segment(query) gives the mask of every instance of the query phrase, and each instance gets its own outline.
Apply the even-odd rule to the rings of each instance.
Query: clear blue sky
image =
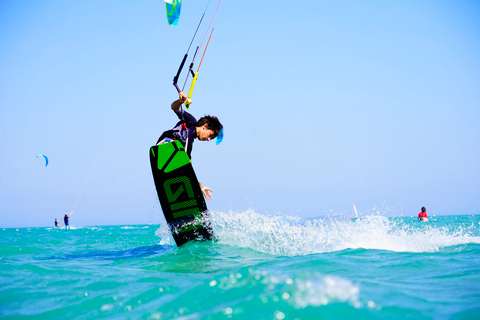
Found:
[[[214,200],[208,203],[210,210],[239,212],[250,208],[264,214],[284,213],[304,217],[353,213],[352,200],[361,214],[416,215],[424,205],[430,214],[479,214],[480,202],[480,1],[303,1],[301,5],[290,1],[225,1],[201,69],[190,110],[198,118],[205,114],[217,115],[226,128],[223,144],[195,142],[192,161],[200,181],[214,190]],[[207,2],[184,0],[178,27],[168,26],[163,0],[41,1],[3,0],[0,7],[0,227],[51,226],[54,219],[73,209],[72,225],[132,224],[157,223],[163,221],[150,170],[148,150],[162,132],[177,122],[169,104],[178,96],[171,83]],[[49,166],[35,156],[41,152],[49,157]]]

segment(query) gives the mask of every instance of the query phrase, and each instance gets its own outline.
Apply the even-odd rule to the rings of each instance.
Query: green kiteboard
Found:
[[[178,140],[150,147],[150,159],[153,177],[161,206],[165,217],[177,246],[180,246],[192,240],[199,240],[212,239],[213,235],[210,223],[208,219],[206,203],[198,181],[189,158],[182,144]]]

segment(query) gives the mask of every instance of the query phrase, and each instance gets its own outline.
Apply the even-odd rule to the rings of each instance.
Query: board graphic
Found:
[[[190,160],[182,144],[178,141],[170,142],[150,147],[150,161],[154,180],[159,200],[165,217],[177,245],[178,246],[195,239],[212,239],[213,235],[207,214],[207,208],[204,197],[201,190]]]

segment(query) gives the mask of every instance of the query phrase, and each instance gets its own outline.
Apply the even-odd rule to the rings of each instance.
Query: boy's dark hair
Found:
[[[223,127],[223,125],[219,122],[218,118],[214,116],[207,115],[202,117],[197,121],[196,126],[199,127],[204,125],[207,124],[207,129],[211,129],[214,133],[214,137],[212,138],[216,138]]]
[[[426,212],[426,208],[424,207],[421,208],[422,212]]]

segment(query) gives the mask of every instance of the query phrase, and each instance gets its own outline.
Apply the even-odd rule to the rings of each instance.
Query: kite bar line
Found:
[[[214,27],[211,32],[204,51],[200,62],[198,67],[193,79],[192,82],[187,99],[185,105],[188,110],[190,103],[191,105],[191,98],[195,85],[198,75],[199,70],[203,61],[208,45],[214,30]]]
[[[188,72],[183,86],[182,91],[184,90],[190,73],[193,75],[191,76],[195,76],[195,74],[192,69],[193,69],[195,59],[199,49],[199,46],[197,46],[196,49],[194,56],[191,63],[189,67],[189,71]]]
[[[177,84],[178,80],[179,77],[184,65],[186,60],[188,56],[188,53],[195,38],[199,28],[201,24],[205,14],[205,12],[204,11],[200,20],[193,37],[192,38],[192,39],[185,55],[181,63],[176,75],[173,80],[173,84],[176,88],[179,93],[180,91],[180,90]],[[198,46],[197,49],[198,51]]]
[[[193,76],[193,71],[191,71],[193,78],[189,92],[185,105],[187,109],[188,109],[191,103],[191,97],[193,93],[193,89],[194,89],[198,74],[200,68],[207,49],[216,24],[217,20],[215,20],[215,23],[211,31],[200,62],[196,72]],[[208,30],[216,16],[217,12],[218,9],[222,1],[223,0],[219,0],[214,14],[211,20],[208,28],[206,32],[202,41],[202,46],[207,34]],[[193,68],[194,60],[195,62],[195,56],[190,67]]]
[[[207,25],[205,25],[204,30],[204,35],[200,40],[197,46],[195,54],[189,67],[189,71],[187,74],[182,91],[184,91],[186,85],[190,74],[193,76],[196,74],[193,71],[194,62],[196,61],[197,54],[198,50],[202,47],[208,31],[210,28],[212,22],[215,17],[218,7],[221,1],[222,0],[219,0],[219,3],[218,3],[215,11],[210,22],[207,29]],[[210,12],[209,14],[209,18],[210,20],[210,16],[212,12]],[[208,8],[210,1],[209,2],[206,8]]]
[[[205,55],[206,49],[207,51],[208,45],[209,43],[214,30],[214,27],[211,32],[208,40],[203,54],[199,65],[197,69],[196,75],[197,73],[198,75],[198,72],[201,66],[203,59]]]
[[[202,47],[208,33],[208,29],[209,30],[216,15],[219,7],[222,1],[223,0],[219,0],[219,1],[216,8],[211,20],[209,24],[207,29],[205,29],[205,33],[202,39],[202,41],[199,47],[201,48]],[[192,64],[196,61],[195,60],[191,62],[193,63]],[[216,22],[215,23],[216,25]],[[215,28],[215,25],[214,26]]]

